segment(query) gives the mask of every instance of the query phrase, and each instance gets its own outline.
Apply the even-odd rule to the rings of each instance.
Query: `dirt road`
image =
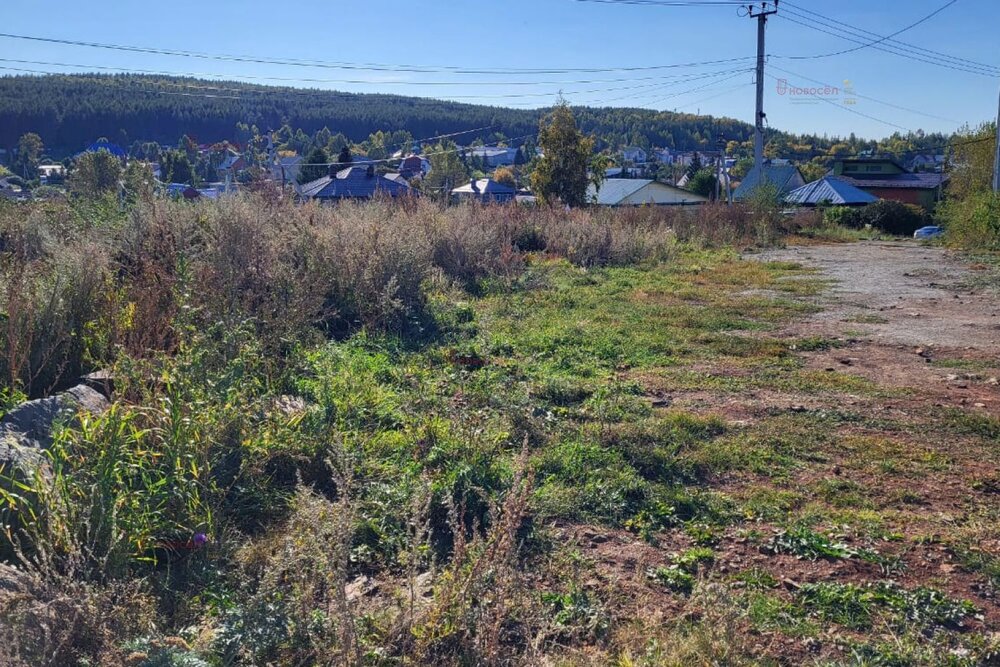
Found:
[[[823,311],[797,324],[789,335],[834,337],[847,341],[845,346],[811,355],[810,366],[843,369],[892,385],[923,388],[923,398],[945,405],[970,406],[995,414],[1000,413],[1000,393],[996,384],[1000,369],[1000,297],[995,293],[970,287],[977,272],[959,256],[943,249],[906,241],[900,242],[869,242],[790,247],[749,256],[764,261],[789,261],[816,268],[821,276],[831,280],[831,287],[816,298]]]
[[[764,254],[763,258],[800,263],[817,268],[834,282],[833,289],[822,298],[825,310],[816,319],[820,322],[850,324],[849,328],[882,343],[974,349],[981,352],[1000,352],[1000,302],[992,295],[971,291],[967,285],[972,275],[968,265],[947,250],[906,242],[865,242],[861,243],[793,247]]]

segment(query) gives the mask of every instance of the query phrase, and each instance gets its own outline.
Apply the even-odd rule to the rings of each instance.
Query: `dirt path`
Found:
[[[1000,351],[1000,302],[990,295],[972,292],[964,285],[972,275],[970,269],[951,253],[940,248],[905,242],[863,242],[859,243],[792,247],[755,256],[768,260],[790,261],[817,268],[834,282],[833,289],[820,298],[823,311],[813,319],[811,324],[830,333],[839,330],[860,333],[878,343],[944,348],[956,348],[992,356]]]
[[[810,368],[850,372],[884,385],[915,390],[906,407],[914,411],[934,406],[968,408],[1000,416],[1000,299],[994,294],[968,287],[974,272],[960,257],[943,249],[904,242],[864,242],[856,243],[790,247],[749,256],[764,261],[789,261],[816,268],[833,284],[816,299],[822,311],[794,325],[785,333],[790,336],[816,336],[840,339],[843,345],[807,355]]]

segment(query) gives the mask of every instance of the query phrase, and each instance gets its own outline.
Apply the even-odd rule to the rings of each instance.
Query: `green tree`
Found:
[[[733,179],[742,180],[752,169],[754,165],[754,160],[751,158],[740,158],[730,169],[730,175]]]
[[[444,199],[448,198],[452,189],[466,182],[469,177],[469,171],[460,156],[455,143],[448,140],[445,140],[430,148],[427,156],[431,166],[431,170],[423,182],[425,191]]]
[[[308,154],[304,160],[304,164],[300,167],[296,181],[300,184],[308,183],[327,175],[330,171],[329,162],[329,157],[324,148],[317,146]]]
[[[689,179],[692,179],[697,173],[703,169],[703,164],[701,160],[700,153],[695,152],[691,162],[688,167],[686,173]]]
[[[956,134],[952,153],[949,157],[950,179],[948,186],[949,196],[958,199],[965,198],[973,193],[988,190],[992,187],[996,130],[995,122],[983,124],[974,130],[966,126]]]
[[[717,181],[716,175],[712,169],[701,169],[689,180],[687,186],[689,190],[697,194],[708,197],[713,197]]]
[[[44,145],[40,136],[30,132],[21,136],[18,142],[17,155],[13,165],[15,172],[27,180],[34,180],[38,175],[38,169],[44,149]]]
[[[817,159],[813,159],[815,160],[797,165],[806,183],[809,183],[823,178],[829,170],[827,166]]]
[[[75,194],[83,196],[94,197],[117,192],[121,186],[123,172],[121,163],[116,156],[105,150],[100,150],[86,153],[78,158],[69,177],[69,189]]]
[[[336,169],[341,169],[349,167],[353,161],[353,157],[351,152],[349,146],[345,144],[341,148],[338,154]]]
[[[196,186],[196,175],[187,156],[183,151],[173,150],[166,150],[161,155],[161,174],[163,182],[172,183],[182,183]]]
[[[594,156],[590,162],[589,171],[589,181],[595,191],[595,197],[607,177],[607,169],[613,165],[612,157],[605,153],[601,153]]]
[[[121,179],[123,187],[128,198],[133,201],[147,198],[152,195],[154,188],[155,180],[151,166],[149,164],[133,160],[129,162],[125,168]]]
[[[552,203],[558,201],[569,206],[580,206],[586,203],[586,195],[588,184],[588,167],[594,143],[593,139],[586,136],[578,129],[573,112],[565,101],[561,101],[540,123],[539,141],[543,154],[531,176],[532,189],[543,202]]]

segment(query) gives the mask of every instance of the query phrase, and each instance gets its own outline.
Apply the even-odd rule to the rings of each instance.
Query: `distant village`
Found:
[[[163,163],[138,155],[107,139],[98,139],[64,162],[38,163],[35,174],[11,173],[0,179],[0,197],[15,200],[60,196],[77,159],[89,153],[107,152],[123,166],[137,162],[147,167],[160,195],[188,200],[215,199],[249,188],[267,186],[295,199],[325,202],[387,198],[431,196],[449,202],[475,201],[486,204],[533,203],[535,199],[523,174],[543,151],[535,146],[526,156],[524,148],[498,144],[458,146],[437,153],[416,143],[385,158],[373,158],[343,149],[336,159],[319,163],[293,151],[278,150],[268,136],[255,149],[230,142],[188,145],[189,165],[183,169],[166,169]],[[916,205],[930,212],[941,197],[948,180],[944,154],[916,154],[904,162],[892,157],[865,155],[833,159],[827,172],[808,180],[800,166],[780,157],[766,160],[761,171],[722,151],[678,151],[667,148],[624,147],[606,152],[598,174],[591,170],[587,201],[599,206],[681,206],[746,200],[765,181],[773,187],[781,201],[788,206],[863,206],[881,199]],[[428,179],[435,170],[435,158],[446,152],[459,159],[470,177],[439,178],[431,188]],[[211,180],[194,178],[191,162],[207,165]],[[12,163],[17,156],[0,156]]]

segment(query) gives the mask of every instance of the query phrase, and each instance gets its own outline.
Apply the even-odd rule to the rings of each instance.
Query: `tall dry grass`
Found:
[[[405,334],[419,329],[426,312],[427,281],[436,275],[472,291],[490,281],[511,285],[523,270],[527,253],[542,252],[588,267],[668,260],[677,243],[746,245],[773,239],[781,219],[768,221],[766,233],[747,207],[714,205],[694,208],[564,209],[466,205],[446,208],[424,200],[402,204],[386,201],[328,206],[273,201],[257,194],[194,204],[150,198],[124,210],[66,202],[0,206],[0,374],[5,385],[38,397],[124,354],[136,358],[175,349],[179,313],[194,327],[234,328],[250,321],[271,352],[324,336],[342,336],[361,329]]]

